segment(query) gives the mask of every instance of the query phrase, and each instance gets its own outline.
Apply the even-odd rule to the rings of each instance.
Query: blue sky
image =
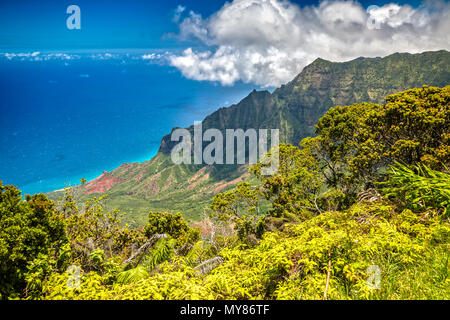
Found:
[[[418,53],[426,51],[450,50],[450,0],[343,0],[316,1],[282,0],[235,0],[227,2],[216,0],[174,0],[156,1],[134,0],[52,0],[35,1],[25,0],[0,0],[0,58],[42,61],[62,57],[45,55],[46,52],[66,52],[119,49],[123,52],[141,54],[142,59],[175,67],[188,79],[214,82],[228,87],[237,82],[252,83],[261,87],[276,87],[289,81],[305,67],[319,57],[336,62],[348,61],[360,57],[380,57],[399,52]],[[66,25],[68,6],[74,4],[81,8],[81,30],[69,30]],[[137,53],[136,49],[147,50],[147,53]]]
[[[129,48],[165,48],[184,47],[178,40],[164,36],[172,32],[177,32],[178,27],[172,20],[174,10],[181,5],[200,14],[205,18],[218,11],[226,1],[218,0],[166,0],[162,1],[134,0],[76,0],[70,1],[52,0],[1,0],[0,5],[0,48],[17,49],[37,49],[41,50],[50,49]],[[69,31],[64,23],[67,17],[66,8],[72,4],[76,4],[81,8],[82,20],[82,29]],[[420,1],[408,1],[364,0],[359,2],[365,7],[372,5],[382,5],[387,3],[408,4],[414,7],[419,5]],[[290,1],[302,6],[315,4],[319,1]]]

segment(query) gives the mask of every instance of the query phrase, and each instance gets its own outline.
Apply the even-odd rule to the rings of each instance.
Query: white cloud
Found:
[[[174,17],[173,15],[173,20],[174,22],[178,22],[180,20],[181,14],[185,11],[186,7],[181,5],[178,5],[176,9],[175,10]]]
[[[144,60],[155,60],[162,59],[164,56],[164,54],[154,53],[148,53],[150,54],[145,54],[140,57]]]
[[[102,61],[111,61],[118,62],[122,64],[126,64],[132,62],[139,62],[143,60],[147,62],[158,63],[160,64],[167,63],[167,57],[171,55],[167,52],[152,52],[149,50],[138,51],[110,52],[94,52],[90,51],[74,53],[52,52],[40,53],[42,52],[0,52],[0,59],[4,58],[8,60],[38,62],[54,60],[61,61],[71,61],[85,59],[83,60]]]
[[[180,70],[185,77],[197,80],[217,81],[225,85],[230,85],[239,80],[263,86],[278,86],[289,81],[307,65],[319,57],[334,61],[345,61],[362,56],[368,57],[383,56],[397,52],[405,52],[416,53],[431,50],[450,49],[450,3],[429,0],[416,9],[406,5],[388,4],[381,7],[371,6],[366,10],[357,1],[324,1],[317,5],[302,8],[288,1],[276,0],[235,0],[230,3],[226,3],[219,11],[206,19],[191,10],[182,21],[178,15],[179,32],[177,38],[184,40],[197,40],[208,49],[201,50],[187,49],[181,54],[169,56],[170,64]]]
[[[8,59],[9,60],[17,59],[18,58],[23,60],[28,59],[39,59],[38,55],[39,57],[40,52],[34,52],[30,53],[3,53],[2,55]]]
[[[80,59],[79,55],[63,53],[45,53],[45,54],[36,51],[36,52],[9,53],[8,52],[0,53],[0,57],[4,57],[8,60],[31,61],[37,61],[60,60],[75,60]]]

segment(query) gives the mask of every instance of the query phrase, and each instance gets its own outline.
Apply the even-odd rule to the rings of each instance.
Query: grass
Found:
[[[449,245],[445,244],[432,250],[426,258],[419,264],[411,264],[408,268],[400,267],[400,264],[394,260],[388,261],[378,261],[382,271],[381,278],[381,289],[374,292],[373,299],[392,300],[447,300],[450,296],[450,279],[448,278],[449,270]]]

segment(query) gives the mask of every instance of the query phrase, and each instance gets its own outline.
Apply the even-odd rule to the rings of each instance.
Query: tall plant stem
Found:
[[[328,249],[328,258],[329,256],[328,265],[327,276],[325,289],[324,293],[323,300],[326,300],[327,298],[327,293],[329,285],[330,278],[331,274],[331,249]]]

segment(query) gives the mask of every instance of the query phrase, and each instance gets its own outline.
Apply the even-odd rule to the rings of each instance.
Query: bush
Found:
[[[177,242],[177,246],[182,246],[188,243],[193,243],[199,239],[200,235],[200,231],[197,229],[190,228],[188,224],[180,213],[173,214],[168,212],[159,212],[151,211],[148,216],[149,217],[149,221],[145,228],[145,234],[149,239],[152,235],[159,234],[166,234],[178,240]]]
[[[389,179],[384,185],[388,185],[383,190],[387,196],[402,204],[403,206],[420,211],[435,209],[445,218],[449,216],[450,212],[450,175],[444,172],[433,170],[423,164],[415,166],[411,169],[397,162],[395,166],[391,167]]]
[[[35,292],[40,290],[41,283],[50,272],[57,269],[57,262],[60,250],[67,241],[62,217],[58,214],[52,201],[42,194],[27,197],[27,201],[21,200],[21,193],[15,186],[3,186],[0,181],[0,293],[3,299],[25,296],[27,287],[31,291]]]

